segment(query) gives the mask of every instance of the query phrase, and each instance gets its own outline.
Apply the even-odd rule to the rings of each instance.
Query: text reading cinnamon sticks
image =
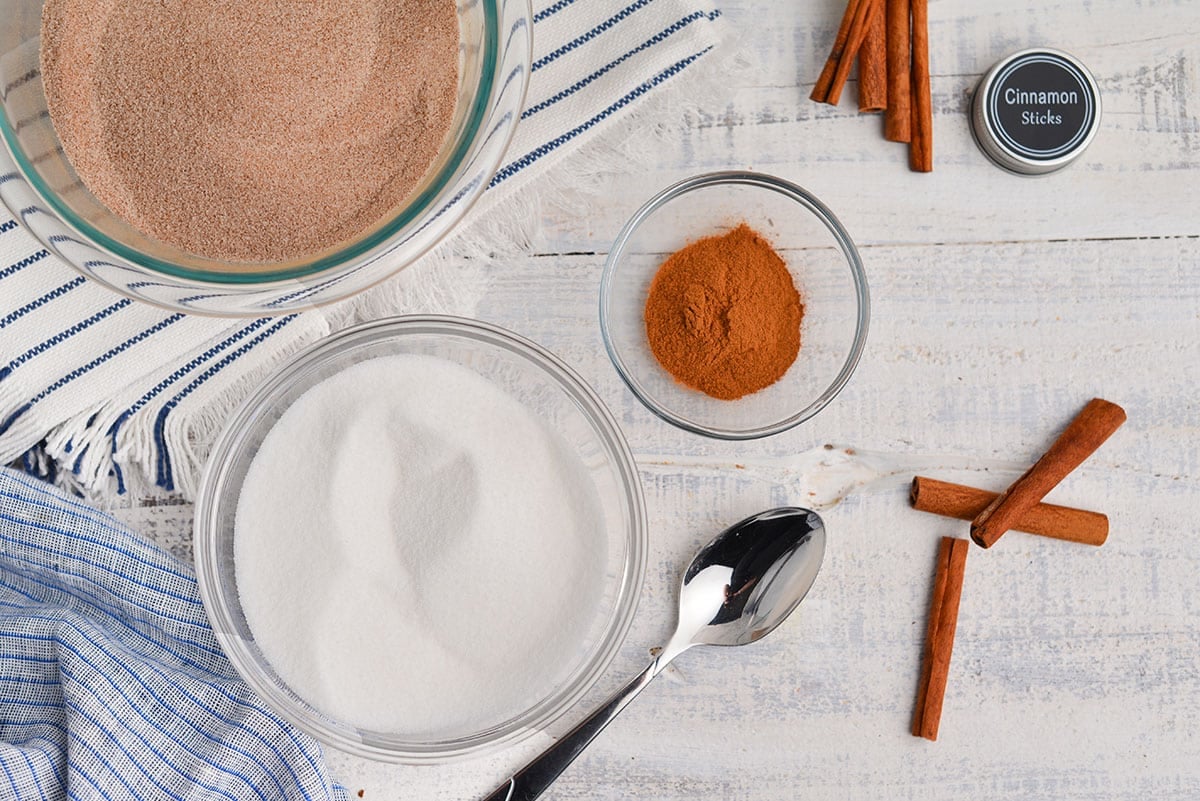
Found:
[[[910,167],[916,171],[932,171],[932,114],[929,66],[927,0],[849,0],[829,56],[810,96],[815,101],[837,105],[853,64],[857,58],[859,75],[859,109],[864,112],[885,111],[885,138],[910,144]]]

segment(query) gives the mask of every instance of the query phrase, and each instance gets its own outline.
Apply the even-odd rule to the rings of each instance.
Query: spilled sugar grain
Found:
[[[85,185],[111,211],[148,236],[202,257],[233,261],[274,262],[311,255],[359,235],[387,217],[419,183],[436,158],[452,122],[457,93],[459,32],[455,4],[449,0],[383,0],[239,3],[220,0],[46,0],[42,16],[41,68],[51,118],[66,155]]]
[[[501,389],[466,368],[436,357],[405,355],[363,361],[316,385],[289,407],[264,440],[246,476],[236,514],[235,554],[237,587],[247,622],[265,656],[291,688],[320,710],[359,727],[417,737],[448,736],[502,722],[555,689],[577,659],[600,600],[606,555],[598,496],[579,459],[557,435]]]

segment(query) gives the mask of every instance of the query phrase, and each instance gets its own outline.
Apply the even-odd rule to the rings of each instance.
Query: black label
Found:
[[[992,84],[988,98],[989,112],[998,139],[1006,148],[1028,159],[1049,160],[1060,158],[1084,141],[1096,118],[1096,100],[1085,77],[1074,64],[1056,55],[1047,53],[1030,53],[1013,62],[998,74]]]

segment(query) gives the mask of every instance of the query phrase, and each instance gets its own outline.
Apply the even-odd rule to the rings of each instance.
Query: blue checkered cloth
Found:
[[[240,801],[287,799],[347,799],[348,793],[330,779],[318,744],[270,712],[235,673],[216,641],[200,599],[193,570],[110,517],[32,477],[0,467],[0,799],[188,799]]]

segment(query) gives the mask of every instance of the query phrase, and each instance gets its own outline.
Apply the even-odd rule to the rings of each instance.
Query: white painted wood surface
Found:
[[[692,651],[628,710],[555,785],[548,798],[774,799],[1200,799],[1200,334],[1200,4],[1190,0],[931,1],[936,172],[926,177],[908,172],[903,147],[883,141],[879,117],[854,114],[852,86],[837,110],[807,100],[841,13],[842,1],[730,0],[721,4],[746,64],[731,75],[727,102],[691,114],[666,140],[651,169],[618,166],[601,180],[604,200],[581,214],[549,211],[529,255],[461,268],[488,289],[476,313],[547,345],[576,367],[614,410],[640,463],[652,530],[649,566],[638,616],[621,655],[584,706],[591,706],[637,671],[670,630],[679,571],[696,548],[726,524],[769,505],[806,504],[821,507],[832,535],[826,564],[809,599],[781,630],[751,648]],[[731,167],[759,169],[798,181],[829,203],[861,246],[875,304],[867,355],[846,391],[815,420],[791,432],[754,444],[717,443],[675,430],[642,408],[620,382],[603,353],[596,321],[597,287],[607,245],[629,213],[659,187],[694,172]],[[971,552],[939,743],[908,735],[937,538],[966,527],[909,510],[905,487],[914,471],[998,490],[1025,468],[1087,400],[1097,394],[1125,405],[1130,422],[1051,499],[1107,512],[1113,524],[1108,545],[1094,549],[1010,533],[992,550]],[[967,129],[968,94],[983,71],[1005,53],[1040,43],[1069,50],[1091,68],[1104,91],[1101,132],[1077,166],[1049,178],[1023,179],[996,170],[975,148]],[[366,799],[471,799],[494,785],[545,739],[486,760],[435,768],[389,767],[330,753],[335,774]],[[190,556],[190,508],[170,505],[124,509],[120,515],[182,556]]]

